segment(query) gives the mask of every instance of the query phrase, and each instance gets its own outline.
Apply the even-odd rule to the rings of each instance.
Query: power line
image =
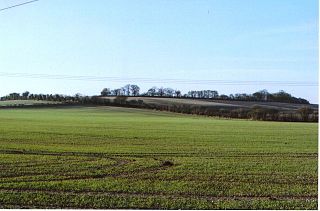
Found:
[[[289,86],[318,86],[318,82],[306,81],[257,81],[249,80],[245,81],[233,80],[198,80],[176,79],[168,78],[164,79],[144,78],[122,77],[117,77],[95,76],[86,76],[64,75],[37,74],[27,73],[16,73],[0,72],[0,77],[26,78],[37,79],[67,80],[92,81],[103,82],[101,81],[112,82],[131,82],[138,83],[136,82],[147,83],[165,83],[188,84],[193,84],[216,85],[271,85],[276,86],[274,85]]]
[[[39,0],[31,0],[33,1],[29,1],[14,5],[4,8],[1,8],[0,11],[2,11],[10,9],[21,6],[32,3],[37,1],[41,1]]]

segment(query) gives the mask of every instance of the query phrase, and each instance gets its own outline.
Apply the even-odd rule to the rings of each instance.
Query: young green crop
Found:
[[[264,122],[241,120],[230,120],[126,108],[104,107],[80,107],[61,109],[24,109],[0,110],[0,208],[126,208],[181,209],[317,209],[317,123],[307,123]]]

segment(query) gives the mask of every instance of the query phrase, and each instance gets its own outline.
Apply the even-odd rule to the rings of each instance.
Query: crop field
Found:
[[[240,120],[230,120],[136,109],[109,107],[67,107],[69,108],[11,109],[0,110],[0,208],[95,208],[99,209],[114,208],[191,209],[317,209],[318,151],[318,123],[293,123]]]

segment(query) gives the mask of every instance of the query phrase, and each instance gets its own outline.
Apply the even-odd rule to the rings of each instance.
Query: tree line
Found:
[[[227,95],[223,94],[219,95],[218,91],[214,90],[191,90],[184,94],[179,90],[171,88],[155,87],[155,86],[147,90],[148,91],[140,94],[140,86],[128,84],[120,88],[115,89],[105,88],[101,91],[101,96],[138,96],[161,97],[189,98],[211,99],[218,100],[226,100],[249,101],[272,102],[294,103],[303,104],[309,104],[309,101],[305,99],[295,97],[288,93],[282,90],[278,92],[274,93],[269,93],[266,89],[258,91],[252,94],[241,93]]]
[[[85,97],[80,94],[76,94],[73,96],[58,94],[33,94],[28,91],[27,91],[20,94],[21,93],[11,93],[7,95],[0,98],[1,101],[8,100],[42,100],[49,101],[68,102],[77,102],[79,99]]]
[[[184,94],[179,90],[170,88],[156,87],[155,86],[147,90],[148,91],[140,94],[140,86],[128,84],[120,88],[115,89],[105,88],[101,91],[101,96],[131,96],[154,97],[160,97],[183,98],[208,99],[216,100],[245,101],[270,102],[297,103],[300,104],[310,104],[308,100],[301,98],[297,98],[286,92],[282,90],[278,92],[274,93],[270,93],[266,90],[257,91],[251,94],[241,93],[226,95],[223,94],[219,95],[218,91],[214,90],[191,90]],[[30,99],[34,100],[63,101],[78,101],[87,96],[83,96],[79,93],[72,96],[65,95],[59,94],[33,94],[27,91],[22,93],[11,93],[8,95],[1,97],[0,100],[23,100]]]

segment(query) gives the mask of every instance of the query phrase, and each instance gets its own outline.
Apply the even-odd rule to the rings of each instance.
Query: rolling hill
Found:
[[[301,108],[306,106],[311,108],[315,110],[319,109],[317,104],[297,104],[291,103],[269,102],[245,101],[233,101],[223,100],[201,99],[175,98],[150,97],[127,97],[127,101],[134,100],[141,100],[147,104],[152,104],[168,106],[169,105],[184,105],[197,106],[216,107],[229,109],[246,108],[251,108],[255,106],[259,106],[265,108],[271,108],[276,109],[280,111],[295,111]],[[113,100],[117,97],[111,96],[113,97],[100,97],[103,99]]]

